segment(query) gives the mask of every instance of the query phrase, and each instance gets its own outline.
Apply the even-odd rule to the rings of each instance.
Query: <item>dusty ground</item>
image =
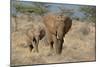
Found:
[[[12,45],[11,50],[11,65],[23,65],[38,64],[56,63],[68,62],[72,62],[87,61],[94,61],[95,59],[95,46],[96,48],[95,39],[95,24],[93,23],[83,22],[77,21],[73,21],[72,27],[69,32],[68,32],[64,38],[64,41],[62,53],[61,55],[52,55],[48,53],[50,53],[49,50],[49,46],[45,44],[46,43],[42,40],[40,41],[39,46],[39,53],[33,53],[35,52],[31,53],[29,52],[28,48],[18,47],[13,46],[15,45],[12,39],[10,40],[12,41],[11,44],[12,42],[11,47]],[[20,17],[20,19],[17,19],[18,23],[18,30],[25,29],[25,28],[30,26],[33,22],[30,21],[25,19],[26,18],[27,18],[27,16],[25,17],[24,15],[24,18]],[[11,26],[12,30],[11,35],[14,31],[15,26],[15,21],[13,17],[12,20],[12,24]],[[13,38],[12,36],[11,38]]]

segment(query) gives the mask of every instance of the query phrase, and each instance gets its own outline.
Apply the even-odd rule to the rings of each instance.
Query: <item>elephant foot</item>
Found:
[[[35,56],[38,57],[39,56],[39,52],[38,54],[35,50],[32,50],[31,55],[31,57]]]
[[[36,47],[35,50],[35,52],[39,53],[38,47]]]
[[[34,53],[39,53],[39,51],[33,48],[31,52]]]
[[[53,50],[55,49],[50,49],[50,53],[49,51],[48,56],[54,56],[58,54]]]
[[[54,50],[51,46],[50,49],[49,53],[50,51],[50,53],[54,53]]]
[[[56,56],[60,54],[53,52],[51,52],[46,55],[48,56]]]
[[[49,56],[54,56],[55,54],[51,52],[50,52],[46,55]]]

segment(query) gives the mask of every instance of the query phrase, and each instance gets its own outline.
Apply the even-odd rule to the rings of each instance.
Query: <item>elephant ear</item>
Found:
[[[40,39],[40,40],[44,37],[46,33],[45,30],[41,30],[40,33],[39,37]]]
[[[64,23],[65,23],[65,27],[64,30],[65,28],[64,32],[67,33],[70,29],[72,25],[72,19],[71,19],[68,17],[67,17]]]

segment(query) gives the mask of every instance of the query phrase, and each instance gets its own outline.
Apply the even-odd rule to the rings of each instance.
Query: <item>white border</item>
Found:
[[[90,5],[96,5],[96,0],[20,0],[23,1],[31,1],[44,2],[48,2],[61,3],[66,3],[73,4],[77,4]]]
[[[1,0],[0,3],[0,67],[8,67],[10,63],[10,9],[9,11],[10,7],[10,3],[9,5],[10,1],[8,0],[4,1],[6,0]]]
[[[8,0],[1,0],[0,3],[0,67],[9,67],[10,61],[10,1]],[[82,0],[84,1],[80,0],[81,1],[77,0],[73,0],[73,1],[71,0],[67,1],[69,0],[65,0],[64,2],[64,0],[55,0],[57,1],[53,0],[48,0],[48,2],[53,1],[51,2],[61,3],[61,1],[64,3],[65,3],[65,1],[66,1],[66,4],[67,3],[76,4],[74,3],[79,4],[84,4],[82,3],[90,5],[96,5],[97,7],[97,15],[96,30],[97,28],[96,33],[97,31],[96,36],[97,36],[96,39],[96,45],[97,47],[96,52],[97,50],[96,54],[97,52],[96,56],[97,58],[96,60],[98,61],[94,62],[90,62],[76,63],[61,64],[46,65],[39,65],[37,66],[43,67],[76,67],[74,66],[79,67],[99,67],[100,57],[100,37],[99,39],[100,35],[100,22],[99,18],[100,20],[99,16],[100,12],[99,6],[100,8],[99,0],[98,1],[96,4],[96,0],[90,0],[92,1],[88,0]],[[47,0],[43,0],[41,1],[43,2],[47,2]],[[36,1],[40,1],[42,0],[33,0]],[[26,66],[29,67],[33,67],[33,66]],[[37,67],[35,65],[34,67]]]

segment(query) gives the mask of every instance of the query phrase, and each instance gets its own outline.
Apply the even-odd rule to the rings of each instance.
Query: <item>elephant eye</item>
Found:
[[[60,17],[61,16],[56,17],[59,19]]]
[[[57,20],[60,20],[62,18],[59,16],[57,16]]]

